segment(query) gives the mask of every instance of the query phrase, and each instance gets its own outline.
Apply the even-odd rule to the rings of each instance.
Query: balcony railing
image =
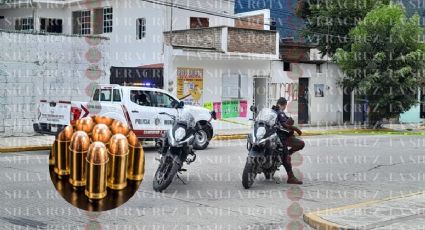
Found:
[[[278,43],[277,35],[275,31],[259,30],[230,27],[208,27],[210,28],[191,29],[185,30],[171,31],[164,32],[165,43],[174,47],[211,50],[219,52],[230,53],[241,53],[258,54],[277,55]]]

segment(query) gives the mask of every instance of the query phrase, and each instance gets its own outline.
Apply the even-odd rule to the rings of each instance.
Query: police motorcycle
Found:
[[[263,108],[256,116],[254,126],[247,138],[247,143],[248,155],[242,176],[242,184],[245,189],[249,189],[253,184],[258,173],[259,174],[264,173],[266,179],[271,179],[276,171],[278,171],[280,166],[282,165],[282,155],[287,154],[288,149],[285,143],[282,143],[278,135],[279,132],[283,132],[282,135],[286,136],[290,136],[290,131],[283,128],[277,122],[277,118],[278,116],[275,110],[268,108]],[[251,111],[255,114],[257,113],[256,108],[252,106]]]
[[[172,127],[167,131],[165,136],[157,144],[158,150],[161,155],[160,163],[153,179],[153,189],[158,192],[161,192],[169,186],[177,173],[186,170],[182,168],[184,163],[189,165],[196,160],[196,155],[193,150],[193,146],[195,138],[195,134],[201,129],[196,126],[194,117],[189,111],[181,110],[176,116],[163,112],[158,114],[169,116],[174,122]]]

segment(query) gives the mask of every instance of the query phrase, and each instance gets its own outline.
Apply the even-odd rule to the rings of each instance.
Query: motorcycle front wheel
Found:
[[[272,171],[268,172],[264,172],[265,178],[267,180],[268,180],[272,179],[275,173],[275,171]]]
[[[242,184],[245,189],[249,189],[253,184],[256,177],[257,173],[254,172],[254,167],[253,162],[251,162],[247,161],[244,168],[242,176]]]
[[[159,165],[154,177],[153,182],[153,189],[158,192],[161,192],[167,188],[171,183],[174,178],[180,167],[180,165],[170,156],[165,156],[161,158],[161,160],[160,165]]]

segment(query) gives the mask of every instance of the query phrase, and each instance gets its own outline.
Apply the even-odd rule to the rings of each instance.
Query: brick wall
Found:
[[[280,50],[280,56],[282,60],[287,61],[301,62],[302,61],[310,61],[310,57],[309,54],[310,48],[308,47],[296,47],[292,46],[288,47],[283,46]]]
[[[260,30],[264,29],[264,25],[265,21],[264,18],[264,14],[260,14],[258,15],[243,17],[242,16],[240,20],[238,19],[235,20],[235,27],[239,28],[254,29]]]
[[[93,82],[108,83],[109,79],[105,72],[109,66],[107,55],[109,41],[105,39],[98,39],[96,43],[91,39],[77,36],[37,34],[0,31],[1,50],[0,55],[0,136],[24,136],[33,135],[33,123],[36,118],[38,104],[41,99],[54,100],[78,100],[85,101],[89,99],[86,89]],[[100,75],[87,75],[86,71],[91,66],[98,66]]]
[[[276,32],[272,31],[260,30],[255,30],[238,28],[234,28],[228,27],[228,52],[252,53],[263,54],[276,54]]]
[[[212,27],[214,28],[209,28],[195,29],[174,31],[171,33],[166,31],[164,34],[164,41],[166,45],[170,45],[170,37],[172,33],[172,45],[177,46],[198,48],[202,48],[218,50],[222,51],[221,42],[221,37],[222,27]]]

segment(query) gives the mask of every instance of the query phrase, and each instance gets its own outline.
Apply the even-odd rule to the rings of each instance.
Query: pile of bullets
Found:
[[[107,187],[113,190],[121,190],[126,188],[128,180],[141,181],[144,176],[144,152],[142,146],[139,142],[137,136],[129,129],[127,125],[117,120],[104,116],[96,116],[92,117],[86,117],[76,121],[74,125],[68,125],[58,134],[50,152],[49,160],[49,164],[53,166],[55,172],[60,179],[68,179],[70,184],[74,187],[85,187],[85,195],[91,200],[97,200],[105,198],[107,194]]]

